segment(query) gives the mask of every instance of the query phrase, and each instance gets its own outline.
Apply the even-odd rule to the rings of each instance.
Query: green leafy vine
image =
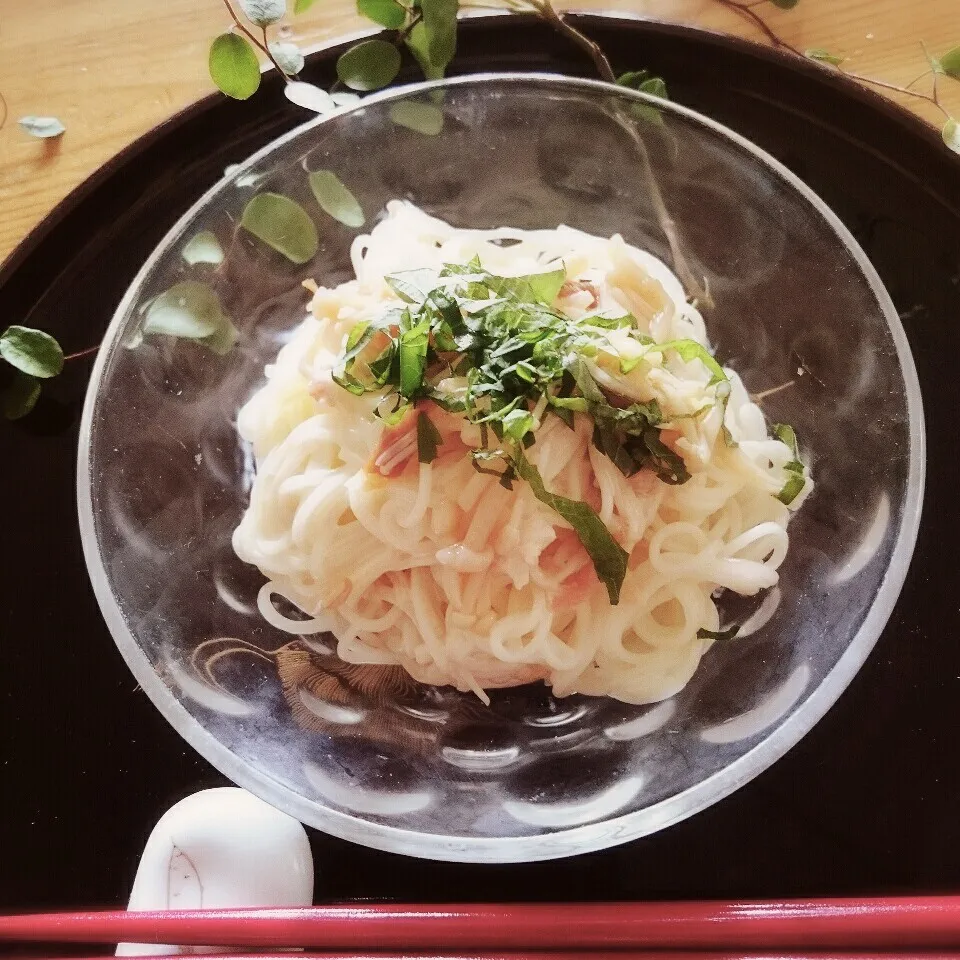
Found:
[[[357,0],[357,12],[385,30],[382,35],[353,43],[337,60],[337,83],[328,91],[300,79],[306,60],[296,44],[273,33],[288,13],[288,0],[221,0],[231,20],[230,29],[212,40],[208,57],[209,74],[223,94],[243,101],[257,92],[261,83],[260,55],[266,58],[284,79],[286,95],[292,102],[321,114],[356,101],[359,95],[386,87],[400,74],[403,50],[413,56],[427,79],[440,79],[456,53],[459,8],[494,9],[534,14],[588,55],[599,77],[666,99],[668,93],[663,79],[635,69],[618,75],[600,45],[579,30],[547,0]],[[714,0],[759,31],[774,48],[814,62],[856,81],[932,104],[943,116],[941,135],[945,145],[960,155],[960,123],[941,102],[940,80],[960,81],[960,45],[936,58],[922,45],[927,69],[905,87],[847,70],[845,57],[817,47],[801,51],[780,37],[758,11],[767,4],[787,11],[796,7],[800,0]],[[187,280],[156,298],[146,309],[142,335],[164,335],[190,339],[219,354],[230,350],[238,334],[209,283]],[[66,355],[49,333],[13,324],[0,335],[0,359],[13,369],[0,401],[5,418],[16,419],[28,414],[37,403],[44,382],[59,375],[65,363],[92,356],[98,345]],[[317,252],[318,236],[312,217],[290,198],[264,192],[253,197],[244,210],[238,227],[295,263],[306,263]],[[633,120],[659,121],[659,110],[639,103],[631,116],[619,111],[616,117],[633,141],[678,274],[689,292],[708,303],[709,295],[690,270],[646,157],[646,148]],[[331,170],[309,173],[309,184],[320,209],[350,228],[362,227],[365,217],[358,201]],[[391,109],[392,121],[426,135],[436,135],[443,126],[443,113],[428,103],[400,102]],[[226,255],[215,235],[205,232],[191,239],[181,252],[187,264],[220,264]],[[27,134],[42,138],[59,137],[65,129],[56,117],[24,117],[18,122]],[[307,12],[316,0],[292,0],[293,15]],[[931,78],[929,93],[916,88],[925,79]],[[4,121],[7,104],[0,98]]]

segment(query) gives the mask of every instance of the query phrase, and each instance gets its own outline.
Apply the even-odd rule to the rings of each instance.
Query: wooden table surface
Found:
[[[6,256],[61,198],[124,146],[179,109],[213,89],[206,67],[208,42],[231,23],[219,0],[33,0],[28,3],[5,3],[0,14],[0,91],[7,104],[7,118],[0,132],[0,259]],[[801,0],[793,10],[783,10],[760,0],[752,7],[784,41],[801,50],[817,46],[847,56],[847,69],[903,87],[927,69],[921,42],[935,55],[960,44],[960,0]],[[568,0],[564,5],[578,9],[624,9],[655,18],[688,22],[766,42],[761,30],[717,0]],[[294,40],[306,47],[355,30],[366,23],[355,13],[354,0],[318,0],[310,11],[290,20]],[[68,131],[56,141],[39,141],[26,135],[15,121],[23,115],[58,115]],[[954,116],[960,116],[960,82],[944,79],[940,84],[942,101]],[[942,119],[934,104],[890,94],[931,121]],[[930,92],[929,76],[916,87]]]

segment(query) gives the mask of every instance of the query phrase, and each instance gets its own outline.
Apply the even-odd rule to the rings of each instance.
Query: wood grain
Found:
[[[213,88],[205,69],[209,39],[229,27],[229,18],[220,0],[33,0],[29,3],[5,4],[0,16],[0,91],[7,103],[7,120],[0,132],[0,258],[5,257],[60,199],[129,142]],[[956,0],[801,0],[797,7],[787,12],[764,2],[755,8],[781,38],[800,50],[818,46],[848,56],[848,69],[904,86],[927,69],[920,41],[936,54],[960,43],[960,9]],[[628,10],[641,15],[692,23],[762,41],[761,31],[715,0],[569,0],[570,8]],[[307,47],[364,27],[351,0],[321,0],[307,13],[291,21],[293,39]],[[38,141],[21,132],[15,119],[28,114],[58,115],[68,127],[65,135],[57,141]],[[943,104],[960,117],[960,83],[943,78],[940,85]],[[932,122],[940,116],[934,105],[893,95]],[[929,76],[917,88],[930,90]]]

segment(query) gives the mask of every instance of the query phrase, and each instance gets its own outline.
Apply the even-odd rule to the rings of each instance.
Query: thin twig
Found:
[[[930,68],[933,77],[932,82],[932,98],[934,103],[939,107],[940,103],[938,88],[938,63],[931,55],[925,43],[921,38],[920,43],[921,48]]]
[[[530,6],[557,31],[566,36],[583,49],[592,59],[601,79],[612,83],[616,82],[616,75],[609,60],[596,42],[592,40],[570,24],[561,12],[557,11],[549,0],[530,0]]]
[[[645,143],[637,130],[635,122],[615,106],[613,112],[616,121],[631,138],[641,163],[642,170],[656,218],[670,247],[674,267],[687,292],[709,307],[712,303],[707,289],[695,276],[685,256],[676,223],[670,215],[656,179]],[[566,21],[563,15],[554,8],[550,0],[528,0],[530,7],[553,28],[573,41],[590,55],[601,78],[610,83],[616,83],[616,75],[609,60],[598,45]]]
[[[3,113],[0,119],[0,129],[2,129],[5,124],[8,117],[8,107],[7,102],[5,98],[1,92],[0,95],[0,105],[2,105]]]
[[[791,387],[796,384],[796,380],[792,379],[791,380],[772,388],[750,395],[750,399],[754,402],[759,402],[765,399]]]
[[[413,29],[422,21],[423,17],[422,10],[417,10],[413,16],[397,33],[394,42],[398,47],[404,43],[410,35]]]
[[[645,143],[636,128],[635,123],[621,116],[617,118],[633,141],[641,161],[644,177],[657,221],[667,240],[670,249],[673,266],[687,293],[708,309],[714,305],[707,285],[698,279],[686,259],[676,223],[670,214],[657,182]]]
[[[675,270],[688,293],[707,305],[710,304],[709,292],[696,278],[685,257],[676,224],[670,214],[656,180],[645,143],[637,130],[633,120],[614,106],[613,117],[630,137],[638,154],[656,218],[669,244]],[[610,83],[616,83],[616,75],[609,60],[598,45],[566,21],[563,15],[554,8],[550,0],[528,0],[530,7],[553,28],[570,39],[589,54],[601,78]]]
[[[98,344],[65,356],[64,358],[64,362],[84,357],[94,353],[99,350],[101,344]]]
[[[938,86],[938,72],[926,46],[921,39],[921,46],[930,66],[929,70],[917,77],[906,86],[902,86],[848,71],[837,65],[838,72],[853,80],[931,103],[939,110],[944,117],[949,118],[951,113],[941,105]],[[773,47],[788,51],[798,56],[805,57],[803,53],[779,36],[753,8],[766,0],[743,2],[739,0],[715,0],[719,5],[734,12],[761,31]],[[929,73],[933,74],[932,94],[928,94],[910,89]]]
[[[787,42],[781,39],[767,23],[753,8],[753,4],[749,5],[732,0],[716,0],[721,6],[734,12],[743,19],[752,24],[764,34],[767,39],[775,48],[788,50],[799,56],[804,56],[801,52]]]
[[[263,48],[266,52],[271,62],[277,70],[286,83],[292,82],[290,78],[280,65],[269,48],[269,43],[267,37],[266,28],[265,26],[261,27],[263,39]]]
[[[906,85],[905,89],[909,91],[913,94],[912,87],[921,80],[928,76],[932,71],[928,69],[907,84]]]
[[[838,67],[838,71],[848,78],[884,89],[926,101],[936,106],[945,117],[949,118],[950,114],[941,104],[938,97],[916,91],[885,81],[843,70]]]

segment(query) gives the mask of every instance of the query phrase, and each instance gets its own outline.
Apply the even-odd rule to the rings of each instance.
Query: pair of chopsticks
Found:
[[[623,960],[630,956],[651,960],[669,950],[670,960],[718,960],[722,958],[831,956],[848,958],[936,951],[936,957],[960,957],[960,896],[935,897],[738,902],[679,902],[447,905],[353,905],[300,908],[262,908],[148,912],[104,911],[0,917],[0,942],[101,943],[134,942],[228,947],[236,955],[239,948],[266,950],[288,947],[312,948],[325,960],[368,957],[482,958],[486,960],[526,960],[533,957],[568,960],[589,954],[592,960]]]

